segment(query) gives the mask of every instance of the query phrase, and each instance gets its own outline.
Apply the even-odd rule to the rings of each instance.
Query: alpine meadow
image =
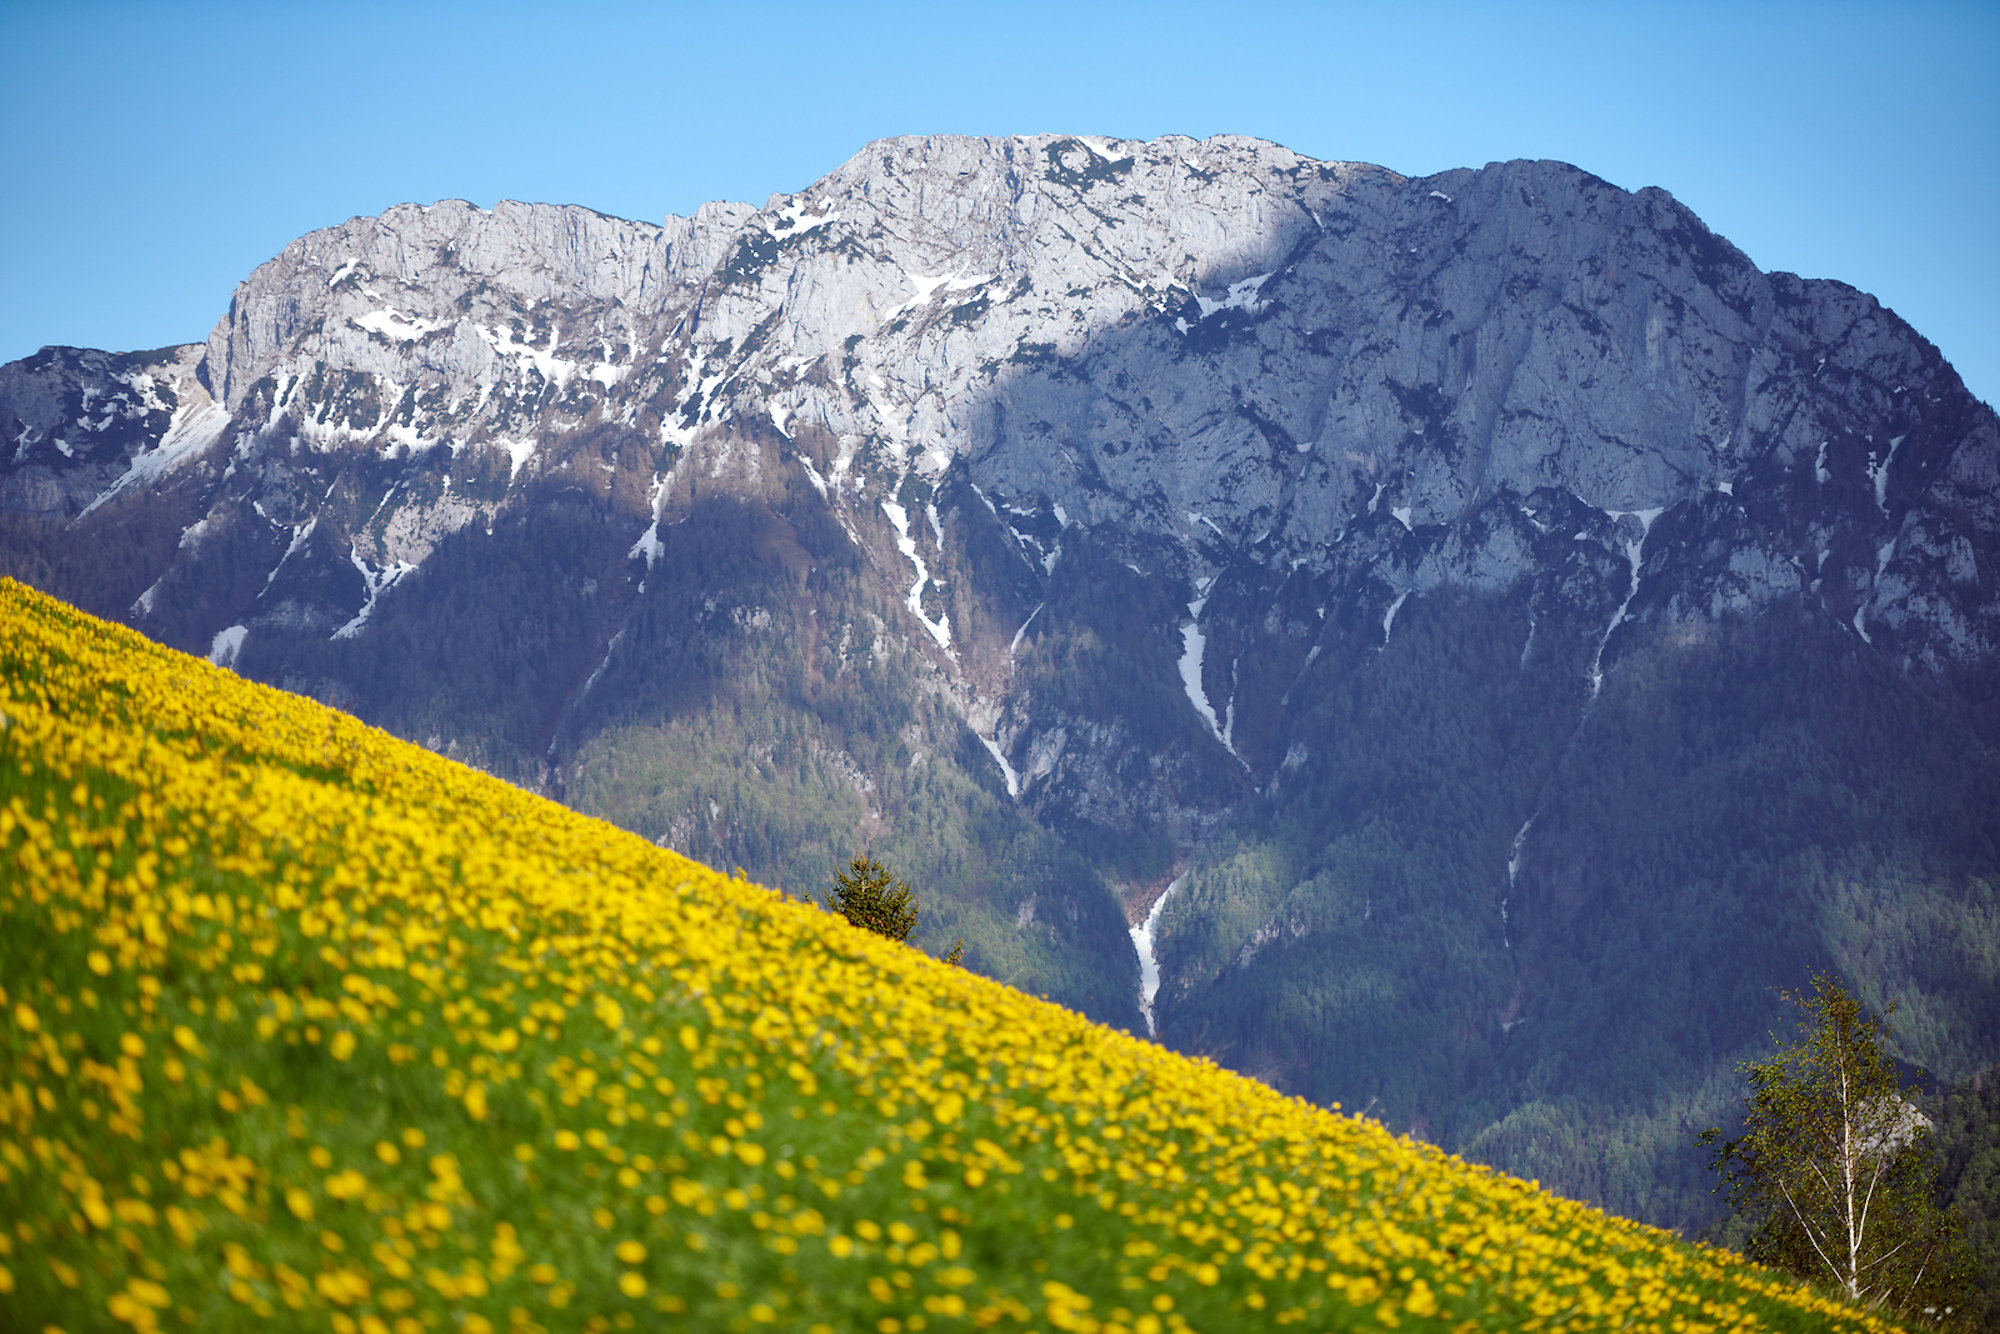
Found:
[[[1269,1325],[1515,1330],[1587,1322],[1646,1329],[1888,1329],[1884,1323],[1735,1258],[1611,1216],[1102,1026],[700,865],[357,723],[84,616],[10,582],[1,583],[0,954],[6,977],[0,1052],[13,1079],[0,1116],[0,1302],[13,1328],[320,1328],[361,1331],[683,1328],[1213,1330]]]

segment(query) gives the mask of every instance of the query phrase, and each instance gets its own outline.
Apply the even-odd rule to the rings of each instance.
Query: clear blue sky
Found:
[[[636,219],[804,187],[877,137],[919,132],[1258,135],[1316,157],[1376,162],[1411,175],[1520,156],[1566,159],[1624,187],[1664,186],[1766,268],[1841,279],[1874,293],[1940,346],[1978,395],[2000,403],[2000,3],[1354,4],[644,4],[112,3],[0,0],[0,361],[54,342],[127,350],[200,339],[226,308],[234,283],[300,233],[404,201],[520,199],[578,203]]]

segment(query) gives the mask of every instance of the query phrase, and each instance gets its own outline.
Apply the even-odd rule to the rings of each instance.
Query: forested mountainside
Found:
[[[1653,1222],[1697,1224],[1712,1207],[1691,1137],[1736,1105],[1736,1070],[1782,1016],[1774,991],[1829,968],[1873,1000],[1897,998],[1900,1053],[1953,1080],[2000,1056],[2000,425],[1928,343],[1862,292],[1759,270],[1661,189],[1626,192],[1562,163],[1514,162],[1417,179],[1244,140],[1036,138],[884,140],[801,192],[648,225],[552,205],[410,205],[305,236],[247,279],[206,343],[130,356],[57,348],[0,369],[0,569],[256,678],[310,694],[718,866],[808,894],[864,846],[920,886],[923,944],[964,937],[972,967],[1324,1102],[1338,1099],[1454,1149]],[[1160,982],[1148,999],[1128,927],[1143,920]]]
[[[1940,1202],[1954,1210],[1965,1224],[1965,1235],[1978,1261],[1979,1272],[1972,1328],[1989,1329],[2000,1327],[2000,1065],[1979,1071],[1937,1097],[1931,1109],[1940,1164]]]

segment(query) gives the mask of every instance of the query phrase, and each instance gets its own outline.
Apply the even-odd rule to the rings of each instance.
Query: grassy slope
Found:
[[[1875,1324],[1720,1253],[1696,1249],[1132,1038],[706,869],[293,696],[271,692],[2,581],[0,585],[0,1215],[0,1327],[288,1326],[370,1330],[645,1327],[850,1329],[1374,1327],[1519,1329],[1576,1320],[1658,1327],[1875,1328]]]

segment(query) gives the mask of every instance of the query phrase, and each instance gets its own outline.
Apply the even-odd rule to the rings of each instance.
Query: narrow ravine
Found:
[[[1172,881],[1154,903],[1143,922],[1129,929],[1141,965],[1141,1008],[1146,1021],[1149,1035],[1156,1035],[1157,1029],[1153,1009],[1153,1004],[1160,985],[1160,975],[1153,947],[1155,926],[1167,901],[1188,877],[1186,872]]]
[[[1622,545],[1630,567],[1628,590],[1599,640],[1590,668],[1591,700],[1595,700],[1601,690],[1603,681],[1602,656],[1614,632],[1625,619],[1629,608],[1640,588],[1644,544],[1652,526],[1666,507],[1627,511],[1605,511],[1616,522],[1630,516],[1638,520],[1641,534],[1636,541],[1627,539]]]

